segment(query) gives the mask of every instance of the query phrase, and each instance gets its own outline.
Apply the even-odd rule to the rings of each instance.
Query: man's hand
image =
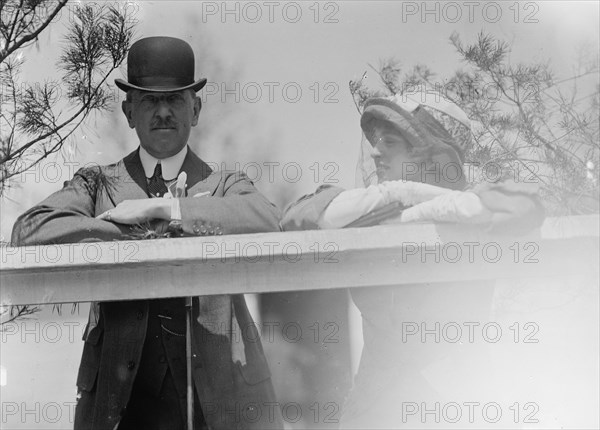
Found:
[[[103,213],[96,218],[111,222],[130,225],[137,224],[153,219],[159,219],[170,220],[170,199],[160,198],[154,198],[150,199],[145,199],[125,200],[117,205],[116,207]]]

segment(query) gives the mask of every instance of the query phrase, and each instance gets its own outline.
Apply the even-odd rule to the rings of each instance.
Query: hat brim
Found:
[[[207,78],[203,78],[189,85],[181,87],[171,87],[159,86],[143,87],[134,85],[122,79],[115,79],[115,83],[119,89],[126,92],[130,90],[137,90],[151,92],[157,92],[161,93],[182,91],[184,90],[191,89],[196,92],[200,90],[205,86],[207,82]]]
[[[361,117],[361,127],[368,140],[372,144],[376,129],[383,123],[390,126],[408,141],[408,143],[417,149],[424,149],[432,145],[437,149],[430,154],[433,162],[443,166],[451,165],[460,166],[463,164],[457,151],[451,146],[444,143],[435,136],[430,134],[427,129],[418,118],[392,101],[384,98],[374,98],[369,100],[365,103],[363,113]],[[463,175],[461,175],[461,180],[451,184],[451,188],[462,189],[465,184]]]
[[[361,117],[361,127],[365,135],[368,139],[373,136],[375,130],[380,123],[385,123],[393,127],[415,147],[422,147],[426,145],[424,141],[428,135],[427,131],[420,126],[418,118],[392,101],[384,98],[373,98],[365,101],[363,113]],[[459,154],[452,146],[439,142],[440,149],[444,149],[451,161],[462,164]],[[431,136],[432,139],[438,140],[435,136]]]
[[[366,101],[360,121],[362,130],[370,141],[378,127],[383,123],[387,124],[399,132],[402,136],[406,138],[412,146],[423,146],[419,133],[416,129],[414,124],[415,120],[410,113],[393,102],[383,98],[373,98]]]

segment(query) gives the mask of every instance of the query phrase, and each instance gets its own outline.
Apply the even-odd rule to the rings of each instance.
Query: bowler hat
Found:
[[[133,89],[145,91],[160,92],[171,92],[189,89],[198,91],[204,87],[207,81],[205,78],[195,81],[194,76],[194,66],[195,62],[193,50],[188,43],[180,39],[169,37],[148,37],[137,41],[131,47],[128,54],[127,81],[120,79],[115,79],[115,83],[120,90],[127,91]]]

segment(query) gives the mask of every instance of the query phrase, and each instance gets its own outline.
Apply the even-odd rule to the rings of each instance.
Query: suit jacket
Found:
[[[275,398],[267,362],[257,332],[242,296],[219,295],[194,299],[193,356],[192,365],[194,382],[205,419],[211,429],[282,428],[279,410],[273,407]],[[148,325],[149,301],[92,303],[89,322],[84,335],[85,344],[77,380],[79,396],[75,419],[75,429],[112,429],[117,427],[127,404],[140,360]],[[12,240],[16,246],[122,239],[131,232],[131,227],[96,219],[98,215],[114,207],[123,200],[148,198],[146,180],[137,149],[118,163],[107,166],[80,169],[63,188],[23,214],[14,224]],[[189,149],[181,169],[188,174],[188,197],[180,199],[183,235],[227,234],[278,231],[279,211],[265,197],[260,194],[246,176],[238,172],[214,172]],[[170,351],[166,359],[174,375],[185,374],[185,359]],[[150,226],[158,231],[166,231],[168,221],[156,220]],[[194,198],[201,193],[207,196]]]

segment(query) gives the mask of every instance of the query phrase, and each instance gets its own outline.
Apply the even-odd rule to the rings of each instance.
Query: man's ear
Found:
[[[133,119],[133,106],[131,102],[127,101],[123,101],[122,104],[122,110],[126,117],[128,122],[129,127],[133,129],[135,128],[135,125]]]
[[[192,126],[196,126],[198,122],[199,115],[202,107],[201,98],[195,95],[194,94],[193,103],[194,103],[193,108],[193,115]]]

